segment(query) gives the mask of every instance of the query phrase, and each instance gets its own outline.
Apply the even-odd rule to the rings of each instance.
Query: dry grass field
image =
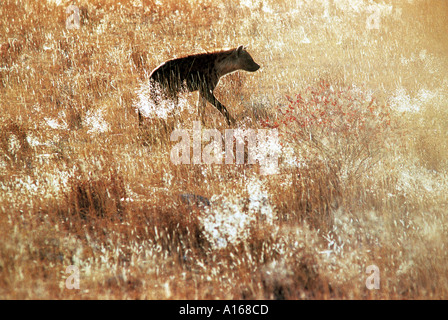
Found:
[[[215,0],[141,0],[127,1],[3,0],[0,9],[0,299],[448,299],[448,1],[444,0]],[[263,67],[255,73],[237,72],[222,79],[215,92],[241,128],[278,130],[281,147],[277,174],[260,174],[260,164],[174,164],[169,157],[174,144],[169,135],[177,128],[192,129],[193,122],[200,119],[196,107],[197,93],[183,94],[178,106],[161,116],[156,113],[149,116],[146,125],[139,129],[136,108],[146,105],[148,74],[164,60],[185,55],[235,47],[247,44],[250,55]],[[223,116],[209,104],[206,128],[229,129]],[[380,289],[367,289],[370,265],[378,266]],[[76,273],[68,272],[69,265],[79,269],[79,289],[66,288]],[[79,10],[79,28],[70,28],[75,11],[66,9],[73,3]],[[187,201],[189,195],[198,195],[209,200],[209,206]]]

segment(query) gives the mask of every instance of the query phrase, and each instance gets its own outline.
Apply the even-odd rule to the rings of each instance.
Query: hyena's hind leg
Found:
[[[145,118],[142,114],[139,108],[137,108],[138,114],[138,125],[140,129],[144,124],[145,120]]]
[[[143,91],[142,98],[140,98],[140,105],[137,109],[138,113],[138,120],[140,128],[148,125],[149,116],[148,112],[150,113],[160,107],[160,103],[162,99],[162,92],[160,84],[152,79],[151,78],[145,86]],[[143,108],[144,110],[140,109]]]

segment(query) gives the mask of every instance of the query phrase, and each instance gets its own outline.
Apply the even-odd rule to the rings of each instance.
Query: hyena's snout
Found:
[[[250,72],[254,72],[258,70],[260,68],[260,64],[259,66],[255,61],[252,61],[252,62],[248,67],[246,70]]]
[[[237,55],[238,63],[240,66],[240,68],[246,71],[253,72],[257,71],[260,67],[260,65],[255,62],[251,55],[247,52],[243,46],[240,46],[237,50]]]
[[[260,65],[255,62],[252,57],[248,54],[247,55],[247,56],[243,63],[244,67],[243,69],[250,72],[254,72],[258,70],[260,67]]]

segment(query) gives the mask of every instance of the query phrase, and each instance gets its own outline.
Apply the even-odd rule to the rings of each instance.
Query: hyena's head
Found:
[[[237,64],[238,68],[246,71],[253,72],[257,71],[260,67],[253,59],[248,52],[247,52],[245,47],[241,45],[233,52],[233,57],[235,60],[236,65]]]

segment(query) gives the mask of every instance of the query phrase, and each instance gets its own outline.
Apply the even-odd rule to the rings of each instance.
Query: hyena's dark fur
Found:
[[[229,73],[239,70],[243,70],[251,72],[257,71],[260,67],[252,58],[243,46],[237,48],[215,52],[192,55],[167,61],[163,63],[152,71],[150,76],[150,80],[161,89],[165,98],[176,100],[179,92],[185,89],[191,92],[199,90],[198,110],[204,123],[205,117],[204,112],[207,101],[216,107],[226,118],[228,124],[236,122],[230,115],[226,107],[219,102],[214,95],[213,92],[221,77]],[[143,118],[139,110],[139,120],[142,122]]]

